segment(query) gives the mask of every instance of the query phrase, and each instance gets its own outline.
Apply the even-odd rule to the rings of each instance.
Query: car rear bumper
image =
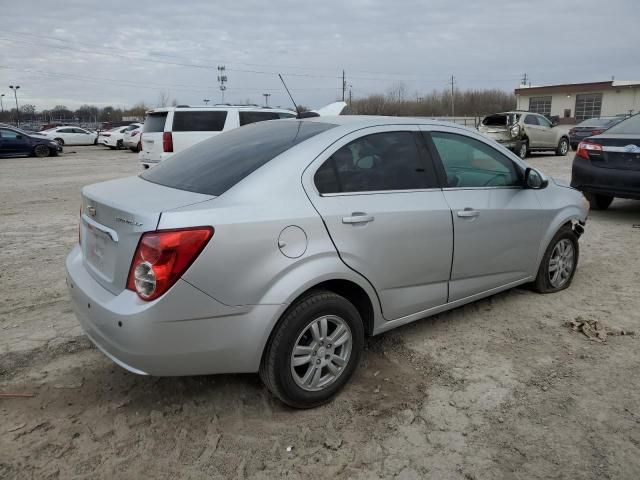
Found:
[[[573,162],[572,171],[571,186],[581,191],[623,198],[636,199],[640,199],[640,171],[605,168],[594,166],[590,161],[579,158],[575,158]]]
[[[258,371],[263,349],[273,324],[284,307],[280,305],[264,305],[244,307],[225,306],[181,279],[165,295],[152,302],[143,302],[133,291],[125,290],[117,295],[107,290],[94,280],[83,264],[81,249],[77,245],[66,259],[67,281],[73,310],[86,334],[98,348],[116,363],[133,373],[166,376],[251,372]]]

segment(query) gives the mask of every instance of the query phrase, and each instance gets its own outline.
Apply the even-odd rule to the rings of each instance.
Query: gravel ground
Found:
[[[351,382],[333,403],[311,411],[292,411],[273,399],[253,374],[174,378],[139,377],[122,370],[89,345],[71,312],[64,282],[64,257],[76,241],[80,186],[138,172],[136,155],[97,147],[68,147],[61,157],[49,159],[0,159],[0,393],[32,393],[32,398],[0,398],[0,478],[285,478],[516,479],[585,478],[640,479],[640,317],[639,272],[640,202],[616,200],[608,211],[591,213],[581,244],[580,265],[571,288],[554,295],[540,295],[518,288],[368,340],[363,360]],[[613,335],[601,344],[566,326],[567,321],[598,320],[611,329],[636,330],[636,335]],[[568,180],[572,155],[563,158],[534,156],[529,163],[552,175]]]

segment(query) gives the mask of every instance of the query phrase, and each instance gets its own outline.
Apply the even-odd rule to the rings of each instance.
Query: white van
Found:
[[[160,108],[148,111],[146,117],[143,128],[141,150],[139,154],[139,159],[144,170],[177,153],[199,142],[221,133],[248,124],[268,120],[288,118],[294,118],[297,114],[291,110],[268,108],[263,108],[256,106],[222,106],[196,107],[183,106]]]

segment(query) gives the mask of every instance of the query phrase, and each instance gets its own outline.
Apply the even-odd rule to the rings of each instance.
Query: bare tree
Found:
[[[158,95],[158,99],[157,106],[160,107],[167,107],[169,104],[170,100],[170,96],[168,91],[160,91]]]

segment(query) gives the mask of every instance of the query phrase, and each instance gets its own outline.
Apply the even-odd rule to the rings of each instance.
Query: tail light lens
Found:
[[[591,135],[598,135],[602,133],[603,131],[604,133],[604,129],[595,129],[591,131]]]
[[[153,300],[164,294],[185,272],[208,243],[214,232],[213,227],[197,227],[185,229],[156,231],[144,233],[140,240],[132,261],[127,282],[127,289],[135,291],[142,300],[149,301]]]
[[[137,131],[135,131],[131,133],[131,137],[137,136],[139,132]]]
[[[584,141],[579,143],[577,151],[576,156],[584,159],[589,160],[589,152],[602,152],[603,148],[602,145],[592,142],[588,141]]]
[[[172,133],[170,132],[164,132],[163,135],[163,151],[166,152],[173,152],[173,148]]]

